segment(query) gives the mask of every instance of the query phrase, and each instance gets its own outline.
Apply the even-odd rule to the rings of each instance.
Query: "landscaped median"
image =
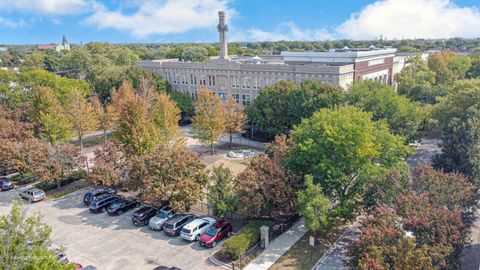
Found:
[[[273,224],[273,222],[265,220],[255,220],[251,221],[238,232],[238,233],[227,240],[225,242],[219,250],[219,251],[214,254],[214,258],[224,264],[232,265],[230,264],[234,263],[236,267],[240,264],[244,265],[249,261],[241,260],[243,256],[248,253],[248,251],[259,244],[260,240],[260,227],[265,226],[271,227]],[[240,259],[242,262],[239,262]]]

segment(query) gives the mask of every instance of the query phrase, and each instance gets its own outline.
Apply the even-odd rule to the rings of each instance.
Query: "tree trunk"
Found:
[[[229,135],[230,143],[230,147],[231,149],[233,145],[232,138],[232,134]]]
[[[107,139],[106,130],[106,128],[103,129],[103,130],[104,143]]]
[[[214,144],[215,143],[211,142],[211,155],[214,155]]]
[[[80,133],[79,135],[79,139],[81,151],[83,153],[84,148],[83,147],[83,137]]]
[[[61,178],[59,179],[54,180],[56,181],[57,190],[59,190],[61,187]]]

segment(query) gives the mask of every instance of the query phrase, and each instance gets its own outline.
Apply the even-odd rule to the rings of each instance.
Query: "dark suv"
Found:
[[[166,234],[170,236],[176,236],[180,234],[180,232],[185,225],[192,221],[196,218],[194,215],[188,214],[179,214],[181,215],[176,215],[170,219],[166,221],[164,225],[163,224],[163,229]]]
[[[95,189],[88,192],[83,196],[83,201],[86,205],[90,205],[91,201],[92,201],[98,197],[105,194],[116,194],[116,190],[110,188],[108,189]]]
[[[157,214],[159,210],[157,208],[150,206],[144,206],[132,213],[132,221],[134,225],[139,226],[144,226],[148,224],[149,219],[153,217]]]
[[[9,190],[14,188],[14,184],[13,186],[12,182],[5,178],[0,178],[0,190],[3,191]]]
[[[103,195],[98,197],[92,201],[91,202],[89,206],[90,211],[95,213],[102,212],[104,208],[105,209],[110,205],[123,198],[124,197],[116,195],[110,194],[105,194]]]

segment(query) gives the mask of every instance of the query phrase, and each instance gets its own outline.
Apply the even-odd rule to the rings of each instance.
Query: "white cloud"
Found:
[[[318,29],[302,29],[300,28],[292,22],[286,22],[279,25],[271,32],[262,30],[257,28],[253,28],[243,31],[238,31],[234,33],[231,39],[235,41],[268,41],[291,40],[299,41],[310,40],[329,40],[334,38],[334,35],[324,28]]]
[[[22,27],[26,25],[25,21],[21,20],[15,21],[7,18],[1,17],[0,18],[0,27],[17,28]]]
[[[38,14],[69,15],[80,14],[90,12],[93,10],[101,8],[103,5],[99,3],[94,0],[0,0],[0,10],[19,11],[27,13]]]
[[[214,29],[218,21],[218,10],[225,10],[227,13],[227,18],[232,17],[235,11],[228,8],[229,0],[165,0],[161,1],[149,0],[143,1],[135,1],[136,7],[133,12],[128,13],[120,10],[110,10],[105,7],[98,10],[84,21],[88,24],[94,25],[101,29],[105,29],[109,28],[126,31],[138,37],[144,37],[157,34],[161,35],[181,33],[193,29]]]
[[[369,5],[364,8],[358,13],[354,14],[336,29],[340,36],[353,39],[365,39],[378,37],[381,35],[391,38],[438,38],[461,37],[476,37],[480,36],[480,9],[473,7],[459,7],[449,0],[382,0]]]

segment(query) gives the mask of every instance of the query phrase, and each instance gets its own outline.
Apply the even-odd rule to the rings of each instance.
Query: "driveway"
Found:
[[[192,243],[185,241],[179,237],[174,238],[166,236],[163,232],[152,231],[147,227],[134,227],[130,219],[131,211],[120,216],[111,217],[104,213],[96,214],[90,213],[87,207],[83,204],[82,199],[85,190],[80,190],[60,199],[43,201],[31,204],[24,202],[28,210],[28,214],[39,212],[43,215],[43,221],[52,227],[52,239],[55,245],[66,247],[66,253],[70,260],[85,265],[95,265],[99,270],[118,269],[152,269],[160,265],[170,266],[176,266],[183,269],[217,269],[219,268],[209,263],[208,258],[215,250],[202,248],[198,243]],[[0,193],[0,214],[8,214],[12,200],[18,198],[18,189]]]

